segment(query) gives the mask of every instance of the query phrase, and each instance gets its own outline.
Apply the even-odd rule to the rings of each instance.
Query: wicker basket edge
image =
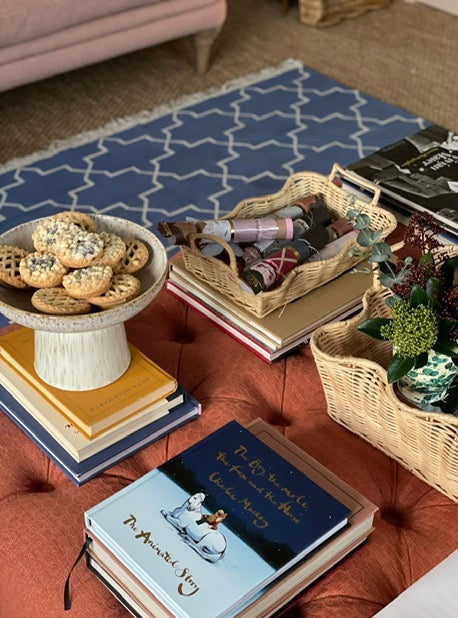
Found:
[[[379,206],[363,200],[358,195],[353,195],[337,185],[328,177],[318,172],[306,171],[293,173],[278,191],[260,196],[255,196],[243,199],[226,215],[221,218],[228,219],[243,215],[245,211],[251,207],[260,203],[271,203],[281,198],[297,183],[309,181],[313,181],[324,186],[327,190],[332,192],[339,196],[341,200],[341,205],[345,204],[347,206],[337,212],[334,208],[334,214],[338,214],[342,216],[352,207],[358,208],[365,212],[370,212],[374,214],[376,219],[380,216],[386,219],[390,220],[390,225],[385,228],[390,230],[385,233],[385,237],[397,227],[397,220],[394,214],[388,210]],[[332,205],[329,209],[333,210]],[[277,210],[282,207],[278,206]]]
[[[265,291],[262,295],[254,296],[241,289],[238,280],[238,275],[234,269],[215,257],[203,255],[194,243],[189,247],[182,246],[182,251],[186,268],[200,278],[204,278],[204,269],[210,275],[207,281],[210,285],[221,284],[236,302],[259,317],[263,317],[277,308],[322,285],[358,264],[362,259],[349,257],[350,247],[357,243],[355,237],[347,242],[335,256],[323,260],[309,261],[297,266],[285,276],[281,286]],[[222,218],[252,217],[260,204],[264,211],[272,213],[298,198],[297,193],[304,195],[315,193],[324,194],[329,210],[336,216],[344,216],[350,208],[357,208],[369,214],[374,222],[374,229],[382,232],[381,237],[385,238],[397,227],[397,220],[393,214],[373,203],[366,202],[337,186],[330,178],[319,173],[306,171],[293,173],[278,191],[259,197],[247,198],[238,203],[234,209]],[[235,259],[229,250],[231,264],[235,264]],[[317,274],[318,267],[322,268],[321,275]],[[313,282],[308,287],[306,281]],[[259,216],[266,216],[263,211]]]
[[[376,440],[360,429],[352,426],[333,411],[329,411],[329,416],[337,423],[343,427],[366,441],[374,447],[382,451],[422,481],[428,484],[456,502],[458,502],[458,489],[452,489],[436,479],[435,481],[426,473],[403,457],[393,449],[388,446],[381,444],[379,440]]]
[[[310,340],[311,351],[317,365],[327,371],[331,371],[331,367],[339,367],[358,366],[367,367],[376,372],[382,380],[386,394],[394,406],[404,413],[422,420],[436,420],[442,422],[446,421],[452,426],[458,427],[458,417],[450,414],[446,414],[442,412],[426,411],[416,408],[404,403],[397,397],[393,387],[388,381],[386,370],[378,363],[372,360],[350,355],[334,355],[322,349],[320,341],[324,335],[332,335],[341,331],[349,331],[368,316],[370,296],[379,294],[380,290],[376,285],[367,290],[362,299],[363,307],[359,313],[346,320],[323,325],[314,331]]]

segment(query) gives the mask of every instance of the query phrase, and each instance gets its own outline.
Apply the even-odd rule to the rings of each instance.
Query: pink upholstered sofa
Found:
[[[126,324],[128,338],[170,373],[203,404],[202,416],[78,488],[4,415],[0,413],[0,513],[1,529],[0,574],[0,616],[7,618],[127,618],[128,614],[81,561],[75,569],[71,579],[72,610],[63,612],[63,594],[65,579],[83,543],[84,511],[232,419],[245,424],[260,416],[366,496],[380,508],[375,519],[375,529],[367,542],[313,585],[284,613],[283,618],[370,618],[413,582],[452,552],[458,545],[457,504],[423,482],[368,443],[333,421],[327,414],[324,394],[309,345],[270,366],[196,312],[163,290],[148,308]]]
[[[226,18],[226,0],[78,0],[74,2],[67,0],[1,0],[0,5],[0,91],[55,75],[66,71],[187,35],[195,35],[196,47],[196,65],[199,72],[206,71],[211,44]]]

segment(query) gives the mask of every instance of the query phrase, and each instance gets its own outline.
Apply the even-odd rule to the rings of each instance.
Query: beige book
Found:
[[[128,610],[132,609],[143,618],[174,618],[173,614],[156,599],[151,594],[130,572],[126,570],[118,560],[103,547],[99,543],[95,542],[93,547],[87,551],[87,565],[111,591]],[[312,574],[308,576],[298,571],[295,585],[289,586],[288,575],[287,573],[277,587],[273,586],[262,595],[257,601],[253,601],[248,607],[237,614],[237,618],[268,618],[296,597],[317,579],[363,543],[368,538],[368,533],[364,533],[336,554],[333,559],[322,563],[321,567]]]
[[[372,285],[372,275],[362,271],[364,265],[358,267],[358,272],[346,272],[335,279],[261,318],[252,314],[226,296],[219,293],[216,289],[202,281],[186,269],[182,258],[171,260],[169,279],[182,289],[199,299],[206,305],[235,325],[272,349],[284,347],[306,335],[312,333],[318,326],[331,321],[360,307],[363,293]]]
[[[148,405],[155,403],[173,393],[177,387],[177,381],[134,346],[130,344],[131,360],[129,367],[123,375],[112,383],[100,388],[84,391],[73,391],[58,389],[44,382],[37,374],[34,367],[34,335],[31,329],[22,327],[0,337],[0,356],[12,366],[74,425],[86,436],[90,439],[141,411]]]
[[[30,383],[26,380],[11,366],[4,359],[0,358],[0,375],[1,383],[27,411],[37,421],[45,428],[48,432],[77,462],[81,462],[117,442],[128,435],[167,414],[175,406],[183,402],[184,398],[181,393],[168,399],[162,398],[146,407],[118,424],[90,440]]]

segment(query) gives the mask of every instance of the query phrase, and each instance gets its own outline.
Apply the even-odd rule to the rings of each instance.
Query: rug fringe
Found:
[[[165,115],[203,101],[278,75],[293,69],[305,67],[301,61],[289,58],[276,67],[268,67],[258,72],[245,75],[245,76],[228,81],[221,86],[181,97],[166,104],[161,105],[151,110],[145,110],[136,114],[116,119],[96,129],[80,133],[68,138],[54,141],[44,149],[19,158],[14,158],[0,165],[0,174],[30,165],[40,160],[51,157],[64,150],[86,144],[100,138],[131,128],[140,124],[144,124]]]

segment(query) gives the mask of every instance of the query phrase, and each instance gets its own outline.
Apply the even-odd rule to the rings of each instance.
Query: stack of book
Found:
[[[354,173],[353,181],[346,179],[350,189],[354,186],[359,197],[362,186],[358,184],[358,178],[369,180],[380,188],[384,208],[390,209],[397,217],[400,222],[405,224],[409,217],[419,211],[432,215],[445,230],[445,243],[456,244],[458,235],[458,134],[438,125],[430,125],[376,151],[348,165],[347,169]]]
[[[334,565],[367,540],[372,530],[376,507],[361,495],[259,418],[246,429],[235,421],[230,422],[198,443],[89,510],[85,513],[86,553],[87,565],[129,611],[139,617],[221,618],[233,616],[256,618],[269,616],[290,601]]]
[[[67,391],[54,388],[39,378],[33,366],[34,348],[34,335],[31,329],[21,327],[0,337],[0,407],[24,432],[46,454],[60,467],[75,484],[80,485],[176,428],[201,414],[201,406],[176,380],[131,344],[131,362],[128,369],[118,380],[104,387],[88,391]]]
[[[260,318],[249,312],[225,295],[221,294],[213,287],[206,284],[186,268],[182,258],[177,258],[171,261],[166,287],[167,290],[194,308],[264,360],[270,363],[283,356],[309,340],[314,330],[323,324],[336,320],[344,319],[357,311],[362,305],[362,295],[372,284],[372,276],[364,272],[348,272],[292,302]]]

